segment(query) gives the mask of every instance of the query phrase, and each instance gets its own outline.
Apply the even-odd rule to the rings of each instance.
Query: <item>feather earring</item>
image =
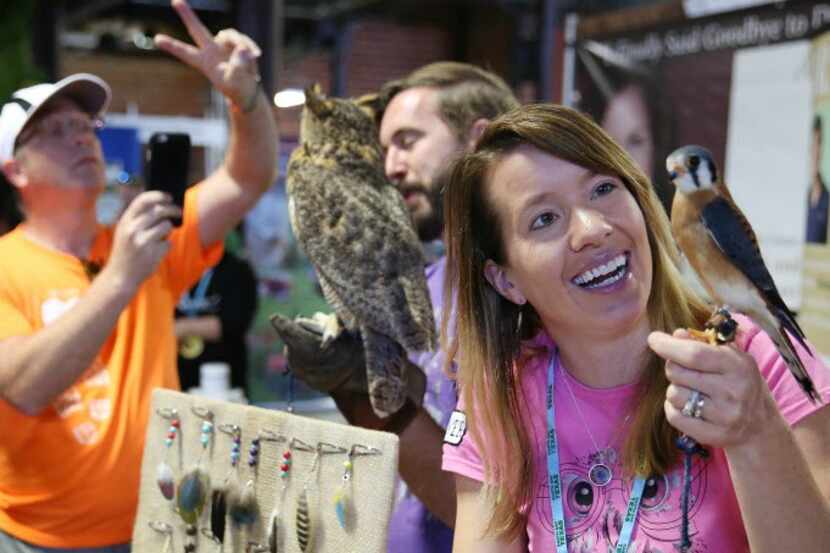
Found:
[[[211,516],[211,531],[213,535],[220,543],[224,541],[226,518],[231,497],[239,494],[238,490],[239,486],[237,468],[240,456],[241,444],[241,428],[234,424],[222,424],[217,428],[222,432],[230,436],[232,441],[230,453],[230,467],[223,486],[215,490],[212,495],[212,503],[215,509]]]
[[[346,459],[343,464],[344,468],[341,484],[335,493],[333,501],[338,522],[341,528],[347,531],[354,527],[354,522],[355,514],[352,497],[353,498],[352,483],[354,468],[354,459],[356,456],[369,455],[379,455],[383,452],[376,448],[359,444],[354,444],[348,453],[347,461]]]
[[[285,438],[267,430],[260,430],[252,441],[249,449],[248,464],[252,472],[252,476],[243,488],[237,487],[232,488],[233,496],[230,489],[228,499],[230,516],[233,523],[239,525],[251,525],[256,521],[258,514],[258,507],[255,489],[255,479],[258,469],[261,441],[285,441]]]
[[[178,485],[176,492],[176,500],[177,510],[180,516],[186,524],[192,525],[196,525],[203,510],[210,487],[209,474],[197,466],[183,476]]]
[[[213,427],[212,423],[213,415],[211,411],[202,408],[192,407],[193,413],[204,420],[201,430],[200,441],[202,445],[202,450],[193,468],[183,475],[178,484],[176,496],[176,505],[178,513],[186,524],[186,535],[195,536],[197,525],[210,493],[210,480],[209,473],[202,468],[203,459],[209,443]],[[195,548],[195,537],[191,539],[188,538],[187,542],[192,542]]]
[[[315,514],[312,508],[310,493],[312,483],[316,480],[321,456],[325,454],[344,453],[348,451],[344,448],[323,442],[318,442],[310,471],[298,497],[295,518],[295,526],[298,544],[303,553],[310,551],[314,540],[315,532]]]
[[[308,485],[304,485],[303,489],[298,498],[295,521],[298,544],[301,552],[305,553],[309,550],[313,537],[313,518],[312,520],[308,500]]]
[[[288,445],[287,449],[282,454],[279,468],[281,484],[280,491],[273,510],[269,518],[267,526],[268,532],[267,536],[268,550],[269,553],[277,553],[279,545],[279,529],[282,507],[284,502],[289,480],[293,457],[292,450],[296,449],[309,452],[315,452],[314,448],[308,444],[297,438],[292,438]]]
[[[227,503],[225,493],[223,489],[217,489],[212,492],[211,506],[210,527],[211,537],[220,543],[223,543],[225,531],[225,522],[227,511]]]
[[[165,442],[166,449],[164,457],[157,466],[156,475],[159,488],[164,498],[169,501],[174,499],[175,493],[175,476],[169,462],[170,450],[175,441],[181,425],[177,410],[168,408],[158,408],[157,413],[163,418],[170,421]]]

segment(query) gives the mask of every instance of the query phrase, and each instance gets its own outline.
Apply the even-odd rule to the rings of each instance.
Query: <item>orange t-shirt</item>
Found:
[[[93,363],[78,380],[38,416],[27,416],[0,398],[0,529],[18,538],[43,547],[64,548],[99,547],[130,541],[137,506],[141,463],[152,390],[157,387],[178,389],[173,310],[181,295],[222,255],[222,242],[203,250],[198,236],[197,186],[186,194],[183,225],[170,235],[171,250],[119,317],[115,328]],[[81,262],[75,257],[43,247],[29,240],[19,227],[0,239],[0,339],[33,334],[70,310],[90,285]],[[112,247],[113,231],[101,228],[90,253],[90,260],[106,262]]]

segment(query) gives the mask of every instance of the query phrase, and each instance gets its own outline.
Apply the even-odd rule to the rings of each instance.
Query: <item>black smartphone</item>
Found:
[[[191,147],[190,136],[185,133],[160,132],[153,134],[150,138],[147,150],[145,170],[147,190],[160,190],[170,195],[175,205],[183,209],[185,191],[188,185],[188,181]],[[181,218],[176,218],[172,221],[175,226],[181,226]]]

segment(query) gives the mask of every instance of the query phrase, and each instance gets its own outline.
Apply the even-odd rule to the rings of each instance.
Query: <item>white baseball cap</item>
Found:
[[[68,97],[75,101],[85,111],[93,116],[99,116],[105,113],[111,99],[111,90],[108,84],[97,76],[86,73],[78,73],[65,78],[55,83],[44,83],[17,90],[3,106],[0,112],[0,165],[12,158],[16,141],[20,133],[29,121],[51,100],[57,97]]]

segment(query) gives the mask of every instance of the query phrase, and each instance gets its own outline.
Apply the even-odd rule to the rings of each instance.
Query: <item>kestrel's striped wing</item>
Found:
[[[701,221],[716,245],[731,261],[757,288],[759,292],[787,330],[796,337],[799,342],[806,350],[810,351],[805,342],[805,334],[795,320],[792,313],[784,302],[764,262],[753,230],[741,211],[729,198],[718,196],[701,209]]]

